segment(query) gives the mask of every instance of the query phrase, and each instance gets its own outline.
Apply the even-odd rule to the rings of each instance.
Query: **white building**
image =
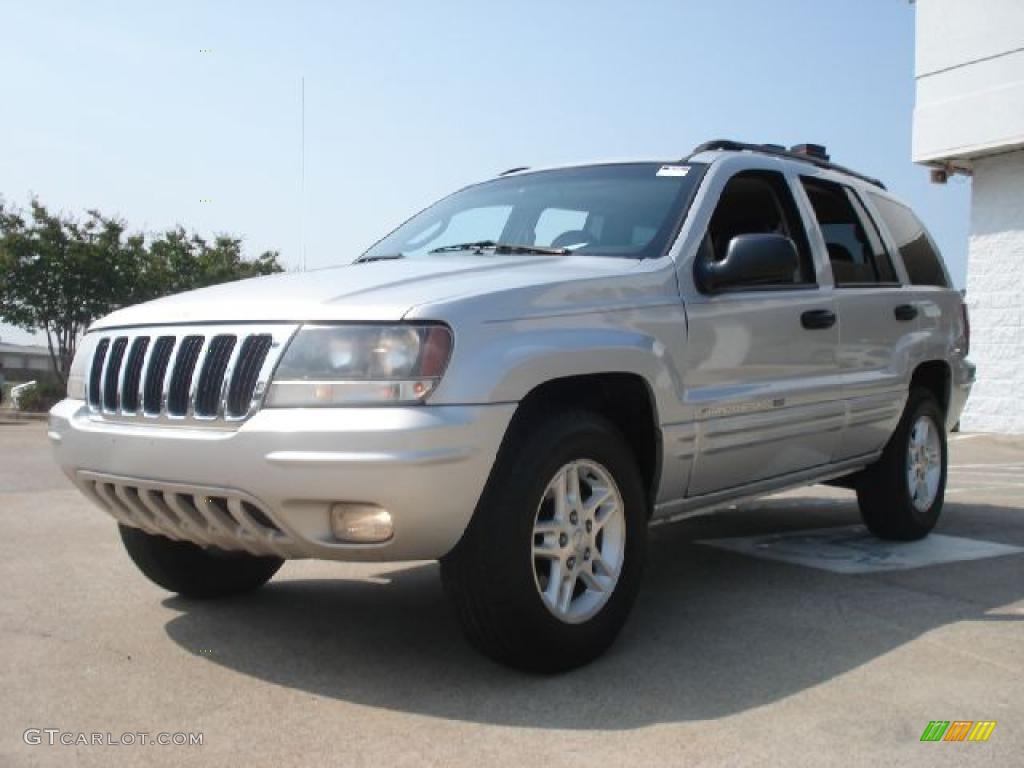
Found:
[[[51,364],[48,348],[44,346],[15,344],[0,342],[0,368],[7,382],[34,380],[47,377],[51,369]]]
[[[964,172],[973,176],[969,251],[966,291],[972,329],[970,358],[978,365],[977,381],[961,421],[964,431],[1024,433],[1024,0],[916,0],[916,100],[913,131],[913,161],[950,172]]]

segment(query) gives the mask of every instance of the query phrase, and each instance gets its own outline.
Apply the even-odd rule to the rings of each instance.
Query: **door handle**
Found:
[[[918,316],[918,311],[917,307],[911,304],[903,304],[895,307],[894,310],[894,314],[897,320],[904,321],[909,321],[914,319]]]
[[[801,323],[804,328],[809,329],[826,329],[834,325],[836,321],[836,314],[830,310],[825,309],[807,310],[801,314]]]

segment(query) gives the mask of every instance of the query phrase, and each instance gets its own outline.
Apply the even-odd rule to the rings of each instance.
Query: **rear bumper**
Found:
[[[265,409],[234,430],[225,430],[112,424],[92,417],[82,401],[65,400],[51,410],[49,434],[59,465],[83,493],[124,523],[198,543],[298,558],[387,561],[441,558],[457,543],[470,520],[516,406],[512,404],[319,409]],[[329,526],[329,509],[337,501],[375,504],[391,512],[395,531],[391,539],[381,544],[350,544],[335,539]]]

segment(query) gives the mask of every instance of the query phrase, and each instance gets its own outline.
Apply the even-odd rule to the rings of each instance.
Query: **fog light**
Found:
[[[330,524],[334,536],[340,540],[353,543],[378,543],[390,539],[393,534],[392,518],[388,511],[374,505],[353,503],[339,503],[332,505],[330,512]]]

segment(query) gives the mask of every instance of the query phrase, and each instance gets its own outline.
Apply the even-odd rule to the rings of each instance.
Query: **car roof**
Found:
[[[779,145],[765,144],[752,144],[727,140],[715,140],[701,144],[685,157],[672,159],[656,158],[606,159],[588,162],[579,162],[532,168],[525,166],[512,168],[498,175],[499,178],[543,171],[605,165],[640,163],[679,165],[691,162],[695,163],[710,164],[726,156],[747,155],[765,156],[810,165],[823,170],[835,172],[841,176],[860,181],[884,191],[886,187],[880,180],[831,162],[823,146],[813,145],[802,145],[788,149]]]

